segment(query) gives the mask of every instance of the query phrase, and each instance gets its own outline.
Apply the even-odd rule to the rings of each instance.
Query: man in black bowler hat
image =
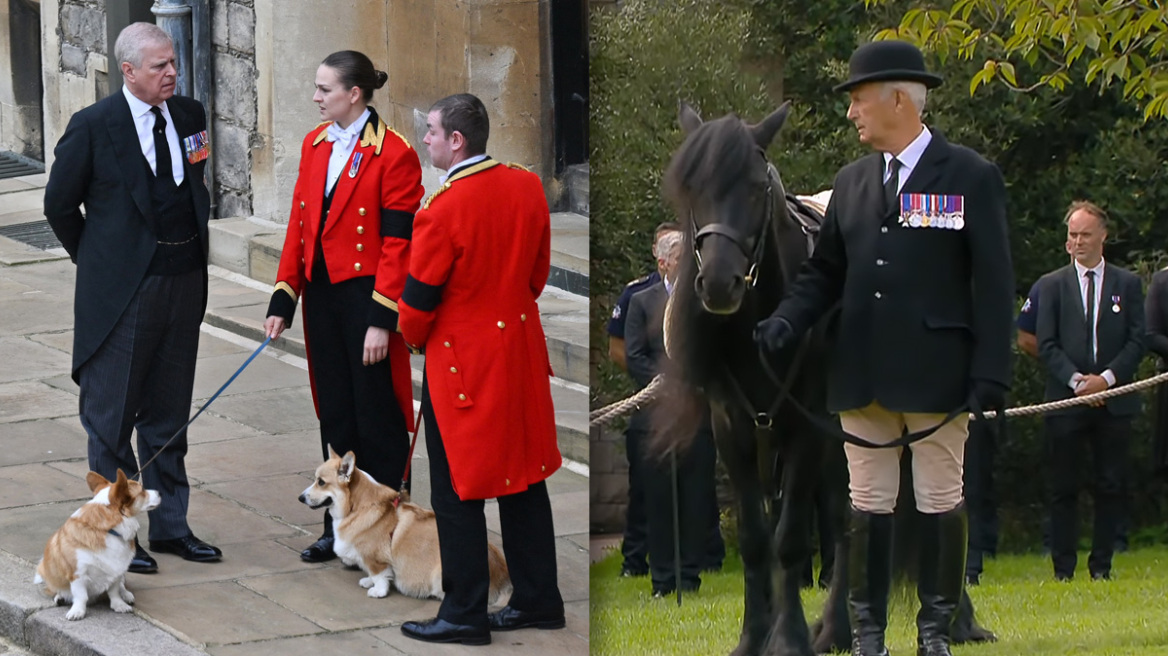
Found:
[[[828,407],[839,414],[844,430],[876,444],[889,444],[907,432],[936,431],[912,444],[915,504],[921,513],[918,634],[918,656],[951,656],[948,633],[963,590],[968,526],[962,494],[963,453],[968,433],[968,408],[1000,409],[1009,383],[1014,284],[1006,224],[1004,182],[997,167],[969,149],[951,143],[921,122],[927,91],[943,80],[926,69],[921,51],[906,42],[882,41],[859,46],[850,59],[850,78],[835,89],[851,94],[847,116],[857,127],[860,140],[877,151],[844,167],[837,175],[817,247],[774,314],[759,324],[755,339],[772,352],[791,347],[832,305],[843,303],[839,331],[830,363]],[[848,598],[855,656],[883,656],[891,573],[892,516],[898,491],[900,448],[864,448],[847,444],[851,508]]]

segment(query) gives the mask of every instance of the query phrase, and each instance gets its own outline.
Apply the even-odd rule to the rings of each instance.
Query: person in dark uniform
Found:
[[[841,303],[838,336],[829,362],[828,410],[839,413],[843,430],[875,443],[890,443],[907,431],[937,430],[912,446],[914,493],[920,519],[918,650],[919,656],[951,656],[949,629],[963,592],[968,523],[961,491],[968,408],[1001,409],[1010,378],[1014,284],[1006,222],[1004,181],[997,167],[970,149],[951,143],[921,122],[927,88],[941,84],[941,77],[927,71],[920,50],[905,42],[888,40],[863,45],[851,56],[848,80],[836,88],[851,93],[848,117],[858,128],[860,140],[878,151],[844,167],[837,175],[817,246],[772,317],[760,322],[755,339],[772,352],[791,347],[834,305]],[[882,656],[891,578],[892,515],[898,494],[900,449],[861,448],[847,443],[851,503],[848,601],[855,656]]]
[[[421,641],[489,644],[492,632],[529,628],[556,629],[565,627],[564,604],[558,586],[553,520],[546,480],[561,466],[550,386],[551,369],[537,302],[550,273],[550,216],[540,177],[516,165],[502,165],[486,154],[490,123],[483,102],[471,94],[459,94],[437,101],[428,114],[426,142],[433,165],[448,171],[441,187],[430,196],[415,222],[414,251],[400,306],[403,338],[426,356],[421,407],[430,462],[431,498],[438,526],[444,597],[436,618],[403,623],[402,634]],[[487,614],[489,579],[484,499],[497,498],[506,561],[514,588],[506,607]],[[506,230],[499,229],[498,217],[506,217]]]
[[[1044,394],[1046,402],[1084,396],[1131,382],[1145,351],[1144,300],[1139,276],[1103,261],[1103,250],[1108,228],[1106,212],[1089,201],[1075,201],[1068,210],[1065,219],[1074,262],[1044,277],[1037,326],[1039,356],[1048,374]],[[1092,579],[1110,579],[1118,519],[1123,512],[1125,480],[1128,476],[1128,446],[1133,416],[1142,408],[1139,395],[1127,394],[1088,406],[1077,406],[1046,414],[1044,421],[1047,437],[1051,487],[1051,557],[1056,580],[1072,580],[1077,563],[1078,525],[1077,517],[1078,469],[1084,450],[1089,447],[1094,458],[1095,484],[1095,511],[1093,541],[1088,566]]]
[[[1154,274],[1147,292],[1146,308],[1147,341],[1148,349],[1158,357],[1158,372],[1168,371],[1168,267]],[[1161,384],[1157,387],[1155,395],[1155,416],[1153,439],[1153,473],[1162,477],[1168,476],[1168,385]]]
[[[648,458],[641,462],[647,518],[648,562],[654,596],[662,597],[678,589],[693,591],[700,587],[700,573],[706,564],[709,529],[706,519],[712,515],[711,505],[716,505],[714,473],[716,454],[708,415],[700,424],[692,448],[675,460]],[[639,387],[644,388],[660,371],[666,356],[664,345],[664,316],[667,301],[672,291],[683,240],[680,232],[671,231],[661,236],[655,248],[661,265],[662,281],[633,295],[629,308],[626,330],[627,360],[629,372]],[[674,536],[680,536],[681,580],[677,581]],[[673,504],[676,495],[680,522],[675,532],[673,517]],[[678,485],[674,486],[673,471],[676,465]],[[651,415],[657,409],[651,406],[643,411]]]
[[[121,89],[73,115],[57,146],[45,193],[44,212],[51,227],[77,267],[72,377],[80,386],[80,420],[88,435],[89,468],[112,481],[119,467],[131,476],[138,471],[130,439],[136,428],[139,463],[158,457],[141,473],[144,486],[161,494],[161,505],[149,513],[150,549],[198,562],[219,561],[220,550],[194,536],[187,522],[189,487],[184,462],[188,444],[186,431],[178,432],[189,419],[201,321],[206,308],[209,198],[203,175],[209,150],[205,110],[198,101],[175,94],[177,72],[173,43],[165,31],[150,23],[133,23],[120,32],[113,49],[124,83]],[[157,571],[157,562],[138,543],[129,570],[140,573]]]
[[[266,333],[276,339],[291,324],[299,296],[304,295],[304,328],[312,393],[320,424],[321,452],[326,459],[329,445],[338,453],[355,452],[363,469],[377,481],[397,489],[401,485],[409,450],[408,427],[413,425],[413,402],[408,350],[398,331],[398,301],[407,276],[413,218],[423,194],[420,162],[415,150],[368,105],[375,89],[383,87],[388,75],[375,69],[367,56],[353,50],[331,53],[317,69],[314,98],[325,121],[309,132],[302,143],[300,167],[275,288],[267,310]],[[300,553],[303,561],[320,562],[334,559],[332,518],[326,509],[322,536]]]

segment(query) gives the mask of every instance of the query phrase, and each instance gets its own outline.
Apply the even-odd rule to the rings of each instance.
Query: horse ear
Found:
[[[785,122],[790,110],[790,101],[785,101],[777,110],[757,124],[751,127],[751,131],[758,146],[764,149],[769,146]]]
[[[687,103],[683,101],[680,103],[679,116],[679,122],[685,134],[690,134],[703,124],[703,122],[698,113]]]

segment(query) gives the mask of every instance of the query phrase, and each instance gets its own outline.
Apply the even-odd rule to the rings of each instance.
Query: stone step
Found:
[[[549,287],[540,301],[541,315],[548,338],[549,354],[553,369],[558,376],[552,379],[552,393],[555,410],[559,446],[564,456],[578,462],[589,463],[588,422],[588,389],[586,383],[564,378],[565,373],[587,376],[587,300]],[[263,324],[272,288],[269,284],[256,281],[213,264],[210,268],[209,297],[205,323],[258,344],[264,339]],[[305,358],[302,316],[298,311],[291,327],[269,347],[299,358]],[[420,399],[424,357],[414,355],[411,359],[415,398]]]
[[[585,297],[589,295],[589,222],[587,216],[571,212],[558,212],[551,214],[552,247],[551,262],[548,284]]]
[[[568,194],[568,210],[585,216],[589,216],[589,165],[585,163],[571,166],[567,168],[562,179]]]

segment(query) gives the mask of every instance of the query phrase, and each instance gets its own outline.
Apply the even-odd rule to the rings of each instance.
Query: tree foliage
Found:
[[[905,12],[897,27],[881,31],[876,38],[902,38],[936,52],[943,60],[955,53],[961,59],[985,58],[979,70],[969,78],[969,94],[995,79],[1011,90],[1029,92],[1046,86],[1062,91],[1076,79],[1103,92],[1113,85],[1121,86],[1123,98],[1143,107],[1143,118],[1168,119],[1168,3],[1160,0],[955,0],[937,3],[924,3]],[[885,5],[891,0],[864,0],[867,5]],[[1030,73],[1023,76],[1017,68],[1024,61]]]

